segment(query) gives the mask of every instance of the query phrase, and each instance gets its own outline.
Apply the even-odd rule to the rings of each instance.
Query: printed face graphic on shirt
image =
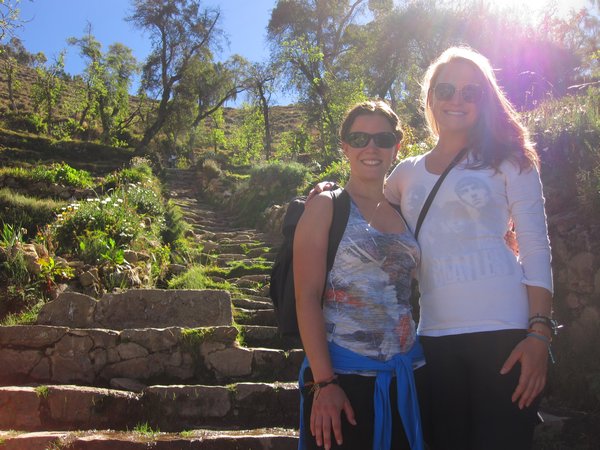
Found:
[[[490,202],[491,196],[490,188],[480,179],[473,177],[464,177],[456,185],[455,190],[459,198],[466,204],[476,209],[484,208]]]
[[[514,269],[508,254],[502,237],[504,233],[499,230],[502,221],[500,206],[493,195],[491,186],[487,182],[490,178],[488,174],[481,174],[455,173],[460,177],[448,179],[448,188],[454,195],[441,196],[431,205],[429,221],[424,224],[428,230],[419,237],[423,243],[425,252],[428,248],[435,249],[429,255],[427,267],[420,275],[428,286],[435,288],[474,280],[510,275]]]

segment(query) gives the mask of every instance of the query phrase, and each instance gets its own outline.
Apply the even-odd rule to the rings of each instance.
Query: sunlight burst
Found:
[[[530,22],[541,16],[546,12],[554,11],[558,17],[567,17],[573,11],[577,11],[585,7],[590,7],[590,0],[483,0],[495,9],[519,16],[524,22]]]

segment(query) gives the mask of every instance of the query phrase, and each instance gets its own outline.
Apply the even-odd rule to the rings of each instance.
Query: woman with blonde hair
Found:
[[[420,295],[420,316],[418,332],[425,354],[430,383],[418,394],[429,403],[428,413],[432,433],[428,440],[434,450],[523,450],[531,448],[540,395],[545,385],[550,343],[557,326],[552,317],[552,289],[551,256],[537,154],[517,113],[498,85],[491,63],[482,55],[468,47],[450,47],[428,67],[422,85],[423,106],[429,130],[438,143],[426,154],[403,159],[386,180],[385,196],[390,202],[400,204],[409,227],[415,232],[419,221],[422,226],[416,233],[422,254],[418,272]],[[427,196],[450,164],[455,164],[444,178],[423,219],[418,220]],[[519,251],[516,255],[504,240],[513,225]],[[439,227],[450,218],[456,226]],[[315,191],[327,188],[323,182]]]
[[[437,450],[530,449],[540,394],[545,385],[550,341],[556,328],[551,316],[552,288],[551,257],[537,155],[520,118],[498,85],[491,65],[485,57],[469,48],[453,47],[443,52],[427,71],[422,86],[425,115],[430,130],[438,142],[430,152],[401,161],[387,180],[386,198],[403,206],[412,191],[430,190],[444,169],[464,150],[465,154],[443,182],[423,222],[418,239],[423,254],[419,269],[420,317],[418,331],[424,350],[431,381],[424,397],[431,397],[432,447]],[[442,222],[454,210],[463,217],[463,227],[443,236],[436,232],[436,224]],[[520,252],[517,257],[506,244],[504,236],[513,223]],[[405,214],[408,224],[414,230],[417,214]],[[455,245],[444,245],[450,239]]]

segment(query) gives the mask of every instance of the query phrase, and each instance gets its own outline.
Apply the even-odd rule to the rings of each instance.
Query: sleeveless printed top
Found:
[[[328,275],[323,306],[327,339],[349,350],[385,362],[395,355],[409,351],[415,342],[416,332],[409,301],[411,294],[411,281],[420,257],[418,244],[407,227],[403,233],[383,233],[371,227],[364,218],[352,200],[347,225],[338,249],[333,267]],[[403,220],[399,214],[397,220]]]

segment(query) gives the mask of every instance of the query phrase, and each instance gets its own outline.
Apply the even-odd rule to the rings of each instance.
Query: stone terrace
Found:
[[[44,307],[35,326],[0,327],[0,450],[86,449],[139,449],[284,450],[297,448],[298,396],[295,380],[303,352],[278,337],[268,293],[268,273],[241,270],[230,282],[237,286],[236,294],[218,290],[133,290],[96,299],[77,293],[65,293]],[[273,260],[273,237],[248,229],[237,229],[231,226],[231,220],[201,202],[194,191],[197,182],[191,172],[171,169],[166,180],[171,197],[180,206],[207,254],[218,266],[233,261]]]

